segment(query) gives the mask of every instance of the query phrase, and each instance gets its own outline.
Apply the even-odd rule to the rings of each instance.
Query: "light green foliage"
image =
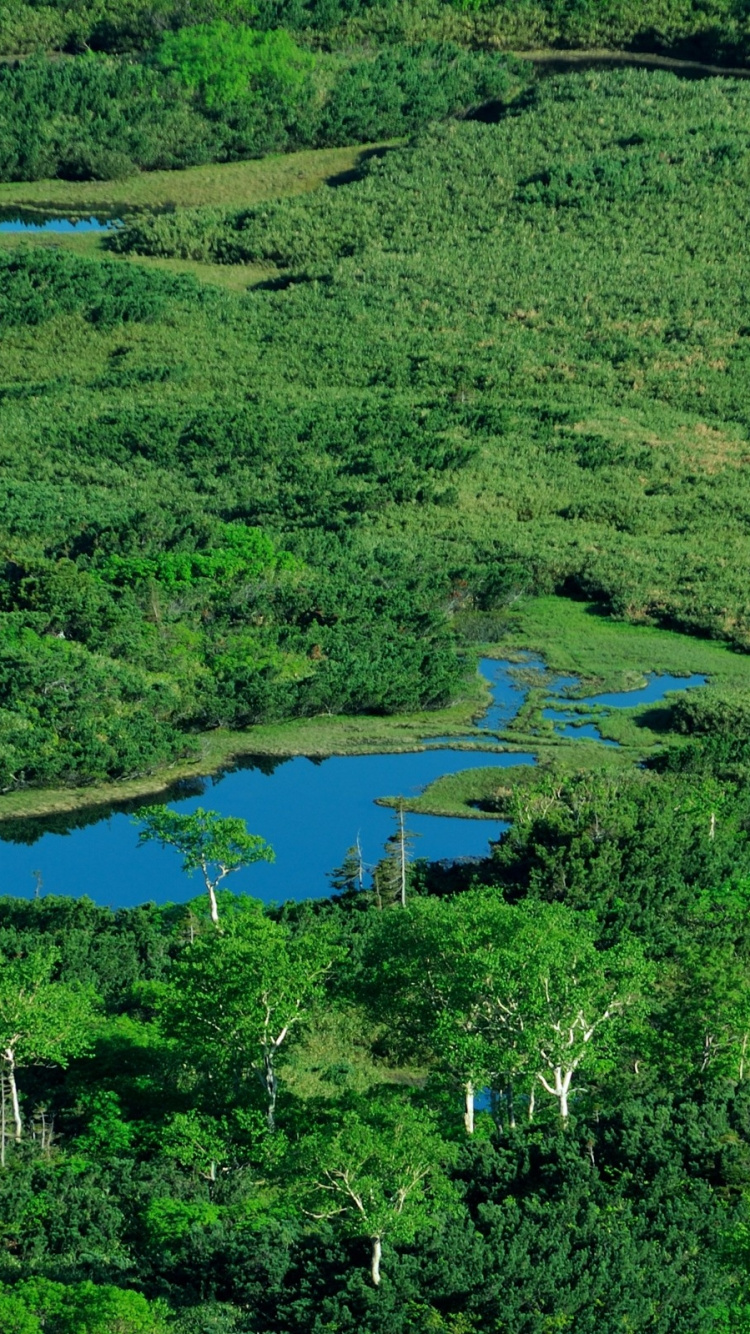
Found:
[[[327,976],[340,951],[333,928],[323,918],[293,932],[288,927],[265,916],[260,902],[242,899],[225,920],[222,931],[197,938],[179,957],[158,1005],[165,1031],[173,1040],[182,1059],[199,1070],[208,1071],[214,1081],[227,1081],[247,1098],[258,1084],[264,1093],[269,1128],[274,1129],[278,1090],[277,1075],[279,1057],[324,997]]]
[[[131,1148],[134,1136],[134,1127],[123,1116],[119,1097],[112,1089],[97,1089],[82,1097],[78,1103],[86,1111],[87,1121],[85,1129],[78,1139],[78,1148],[82,1153],[105,1157],[125,1156]]]
[[[36,1334],[37,1330],[49,1331],[53,1334],[167,1334],[167,1307],[162,1301],[149,1302],[142,1294],[108,1285],[102,1285],[86,1282],[68,1285],[42,1278],[22,1281],[0,1300],[17,1301],[19,1308],[28,1311],[28,1324],[3,1326],[3,1334]]]
[[[96,1005],[94,993],[88,988],[54,980],[59,960],[59,951],[49,948],[38,948],[21,957],[4,957],[0,969],[0,1051],[8,1067],[50,1062],[64,1067],[70,1059],[91,1050],[96,1034]]]
[[[216,890],[225,877],[259,861],[274,861],[274,851],[261,836],[248,833],[245,820],[237,817],[222,817],[218,813],[197,808],[193,813],[175,812],[163,806],[142,807],[136,822],[141,826],[138,842],[142,845],[153,841],[175,848],[183,857],[182,869],[189,875],[198,868],[203,876],[209,898],[212,920],[218,921]]]
[[[202,579],[226,582],[240,579],[255,580],[265,573],[271,576],[275,570],[299,570],[299,564],[290,553],[277,550],[271,538],[260,529],[226,524],[218,537],[219,545],[206,551],[187,552],[183,551],[162,552],[152,557],[111,555],[96,571],[97,576],[106,582],[119,585],[154,579],[170,592],[187,587]]]
[[[217,1165],[221,1165],[228,1160],[228,1129],[226,1125],[196,1111],[176,1113],[165,1127],[161,1142],[161,1149],[165,1156],[178,1162],[183,1166],[194,1170],[207,1179],[214,1179]]]
[[[578,1069],[605,1070],[616,1047],[616,1021],[642,1001],[649,975],[639,944],[627,939],[608,952],[598,949],[596,921],[559,905],[539,904],[508,905],[492,891],[445,900],[416,900],[400,915],[376,916],[370,927],[366,963],[372,1008],[407,1052],[428,1040],[435,1062],[465,1085],[489,1084],[499,1091],[521,1078],[528,1093],[540,1083],[547,1092],[560,1099],[561,1113],[566,1119],[573,1077]]]
[[[22,1297],[15,1295],[12,1291],[0,1290],[0,1326],[5,1334],[41,1334],[43,1328],[36,1315],[31,1311]]]
[[[156,51],[155,58],[160,67],[175,74],[186,87],[199,93],[207,108],[216,108],[230,102],[283,90],[289,92],[300,86],[313,64],[312,55],[300,48],[289,34],[283,30],[260,32],[244,26],[235,27],[222,19],[211,23],[182,28],[163,37]]]
[[[183,870],[189,874],[197,869],[207,869],[210,874],[221,869],[226,873],[238,870],[259,860],[272,861],[274,853],[270,847],[260,836],[249,834],[244,820],[237,817],[222,817],[218,813],[197,808],[195,812],[185,814],[160,806],[142,808],[136,822],[143,826],[138,837],[141,844],[156,841],[166,846],[173,846],[183,857]]]
[[[380,1243],[385,1239],[397,1243],[412,1243],[417,1234],[444,1217],[452,1202],[440,1169],[456,1158],[456,1148],[441,1137],[434,1117],[401,1101],[373,1101],[364,1114],[354,1111],[344,1112],[339,1124],[332,1120],[329,1130],[302,1140],[294,1159],[304,1207],[312,1217],[337,1219],[347,1234]],[[379,1273],[374,1262],[372,1279],[379,1283]]]
[[[164,1197],[156,1197],[149,1202],[145,1216],[145,1224],[155,1245],[161,1247],[168,1246],[189,1236],[193,1229],[210,1226],[219,1220],[220,1212],[217,1206],[207,1201],[188,1201]]]

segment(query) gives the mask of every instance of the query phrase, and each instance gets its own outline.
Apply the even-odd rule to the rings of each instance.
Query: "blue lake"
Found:
[[[394,811],[376,804],[378,797],[410,797],[442,775],[486,767],[506,768],[535,762],[532,754],[450,749],[446,739],[434,738],[422,752],[326,758],[322,760],[250,758],[220,775],[184,785],[168,803],[185,812],[201,806],[246,819],[250,831],[262,835],[276,850],[276,863],[258,865],[231,876],[230,887],[269,901],[321,896],[330,892],[328,875],[359,837],[365,863],[375,864],[394,825]],[[137,829],[129,812],[92,809],[63,817],[0,823],[0,893],[30,898],[40,885],[43,893],[85,895],[102,904],[123,908],[147,901],[183,901],[201,892],[202,881],[183,875],[177,854],[152,844],[138,848]],[[413,855],[435,861],[485,856],[505,826],[496,820],[409,815],[408,825],[417,835]],[[492,703],[472,734],[456,740],[493,742],[492,731],[502,730],[518,712],[527,691],[513,670],[544,667],[531,658],[518,665],[485,658],[479,666],[491,686]],[[642,690],[594,697],[577,703],[621,708],[660,700],[666,692],[703,684],[705,678],[652,677]],[[572,700],[559,693],[576,685],[575,678],[558,678],[548,683],[548,698],[560,701],[544,711],[570,730],[570,735],[600,739],[594,725],[571,709]],[[572,727],[571,719],[580,717],[583,727]]]
[[[263,835],[276,850],[275,864],[261,864],[232,876],[230,886],[268,901],[320,896],[330,891],[326,873],[341,863],[347,849],[360,837],[365,862],[376,863],[395,822],[392,810],[374,804],[380,796],[410,796],[443,774],[490,765],[500,768],[533,761],[532,755],[466,753],[432,750],[418,753],[338,757],[315,762],[300,756],[281,763],[270,773],[255,769],[237,769],[213,783],[208,779],[206,792],[170,804],[186,812],[198,806],[245,818],[251,831]],[[183,901],[201,892],[203,882],[183,876],[176,853],[153,845],[137,848],[137,831],[129,815],[122,813],[65,834],[47,832],[33,846],[3,843],[0,852],[0,893],[29,896],[34,894],[34,872],[41,874],[44,893],[87,895],[99,903],[120,907],[149,901]],[[488,855],[489,839],[497,839],[504,826],[492,820],[409,816],[408,827],[418,834],[413,855],[435,860]]]

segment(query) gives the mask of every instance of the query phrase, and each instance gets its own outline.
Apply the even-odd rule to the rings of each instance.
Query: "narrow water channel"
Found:
[[[382,796],[412,796],[442,775],[491,766],[499,769],[535,762],[533,754],[451,749],[444,738],[420,752],[338,757],[323,760],[248,758],[226,773],[201,781],[169,802],[186,812],[201,806],[244,818],[250,830],[263,836],[276,850],[276,863],[258,865],[233,876],[231,886],[269,902],[322,896],[330,892],[329,872],[342,861],[348,847],[359,838],[366,863],[375,864],[394,825],[393,810],[374,804]],[[0,893],[29,898],[36,892],[89,897],[100,904],[123,908],[147,901],[185,901],[201,892],[201,882],[184,877],[176,853],[151,845],[139,849],[133,816],[124,811],[92,813],[70,818],[0,822]],[[417,835],[413,855],[432,860],[487,856],[490,841],[498,838],[504,826],[497,820],[409,815],[408,825]],[[527,690],[510,663],[485,658],[479,665],[491,688],[492,703],[470,736],[454,740],[492,743],[521,707]],[[704,677],[681,678],[654,676],[642,690],[573,701],[562,694],[576,686],[575,677],[558,678],[547,685],[549,712],[568,727],[565,710],[575,705],[622,707],[659,700],[668,691],[703,684]],[[544,665],[530,658],[524,662],[524,675]],[[588,728],[585,714],[572,716]],[[572,735],[581,735],[581,727],[572,726]]]

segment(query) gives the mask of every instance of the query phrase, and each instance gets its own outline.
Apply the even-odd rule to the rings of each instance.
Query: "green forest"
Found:
[[[257,900],[217,888],[215,924],[205,895],[185,905],[113,911],[83,900],[48,897],[0,902],[0,1042],[7,1122],[1,1178],[0,1312],[4,1334],[289,1334],[360,1330],[370,1334],[652,1330],[670,1334],[736,1334],[750,1325],[748,1253],[750,1168],[748,742],[722,748],[707,738],[650,770],[610,779],[579,775],[554,785],[542,776],[518,793],[511,830],[487,861],[466,868],[409,863],[403,885],[381,864],[377,890],[360,889],[352,855],[333,875],[336,896],[265,911]],[[205,860],[208,883],[269,853],[236,822],[201,812],[182,817],[158,807],[139,812],[140,836],[176,846],[188,868]]]
[[[1,849],[101,823],[129,796],[132,844],[153,844],[186,873],[181,903],[144,877],[140,907],[116,907],[117,869],[98,843],[99,900],[28,890],[2,870],[0,906],[0,1334],[750,1334],[750,405],[750,2],[715,0],[6,0],[0,13],[0,826]],[[165,804],[180,775],[214,773],[239,754],[273,757],[419,749],[445,732],[457,745],[488,703],[476,663],[483,656],[545,664],[497,745],[524,754],[519,767],[454,771],[423,796],[394,799],[396,823],[376,865],[365,867],[359,840],[300,901],[260,902],[253,877],[278,854],[253,818]],[[576,674],[568,705],[607,689],[637,688],[651,671],[706,675],[709,684],[598,720],[600,742],[562,739],[544,708],[554,673]],[[422,811],[488,819],[489,853],[436,862],[419,857],[407,824]],[[124,200],[97,236],[3,232],[14,210],[87,217],[110,182]],[[352,149],[346,169],[316,168],[316,153]]]

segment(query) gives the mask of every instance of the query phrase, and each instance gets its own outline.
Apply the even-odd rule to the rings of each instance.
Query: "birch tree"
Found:
[[[452,1206],[454,1200],[443,1169],[455,1158],[455,1147],[441,1139],[433,1116],[406,1103],[372,1103],[365,1116],[354,1110],[346,1112],[338,1125],[304,1139],[295,1165],[303,1181],[303,1208],[308,1217],[318,1221],[334,1219],[347,1235],[368,1240],[370,1248],[370,1276],[376,1288],[380,1283],[383,1242],[409,1244]]]
[[[568,1122],[575,1077],[582,1073],[602,1075],[614,1065],[619,1032],[626,1015],[634,1022],[643,1010],[652,972],[637,941],[623,937],[618,947],[602,950],[597,947],[595,919],[584,913],[573,913],[555,905],[527,905],[532,909],[526,929],[516,939],[509,977],[508,998],[513,998],[517,1027],[522,1026],[524,1046],[534,1069],[535,1081],[557,1101],[561,1121]]]
[[[578,1068],[605,1061],[606,1031],[642,995],[645,964],[635,944],[617,952],[596,949],[594,923],[585,915],[558,905],[531,903],[507,905],[495,891],[476,891],[447,900],[417,899],[397,921],[387,915],[375,918],[362,954],[369,1004],[377,1019],[386,1025],[398,1049],[407,1057],[426,1050],[436,1066],[462,1085],[465,1130],[473,1134],[475,1090],[488,1086],[507,1101],[509,1121],[514,1124],[513,1083],[523,1080],[532,1114],[536,1087],[558,1098],[561,1115],[567,1121],[573,1078]]]
[[[0,960],[0,1060],[2,1064],[3,1092],[7,1089],[14,1140],[19,1143],[23,1135],[23,1121],[17,1076],[19,1068],[37,1064],[66,1066],[71,1058],[82,1055],[92,1047],[95,1035],[96,1005],[94,994],[88,989],[52,980],[59,955],[55,949],[37,949],[21,957]],[[5,1113],[3,1109],[3,1130],[5,1134]]]
[[[247,899],[222,932],[199,938],[185,948],[171,972],[169,984],[158,1002],[166,1033],[176,1041],[185,1061],[204,1071],[227,1077],[239,1087],[251,1079],[263,1090],[268,1128],[274,1131],[278,1088],[278,1063],[282,1051],[324,998],[326,978],[340,952],[327,919],[317,919],[310,927],[296,931],[265,916],[260,902]]]
[[[466,894],[446,900],[429,898],[415,899],[403,914],[374,917],[363,954],[368,1003],[377,1020],[385,1025],[398,1050],[407,1058],[429,1054],[431,1061],[462,1089],[464,1128],[469,1135],[475,1132],[475,1093],[487,1085],[519,1075],[528,1065],[522,1022],[507,984],[514,939],[523,926],[522,916],[491,891]]]
[[[217,812],[198,809],[192,813],[180,813],[163,806],[141,808],[136,823],[142,826],[139,836],[139,845],[155,841],[164,846],[174,847],[183,857],[182,869],[189,875],[200,869],[209,901],[211,918],[216,926],[219,921],[217,894],[218,887],[227,876],[260,861],[273,862],[275,855],[272,848],[262,837],[248,832],[245,821],[236,817],[222,817]]]

